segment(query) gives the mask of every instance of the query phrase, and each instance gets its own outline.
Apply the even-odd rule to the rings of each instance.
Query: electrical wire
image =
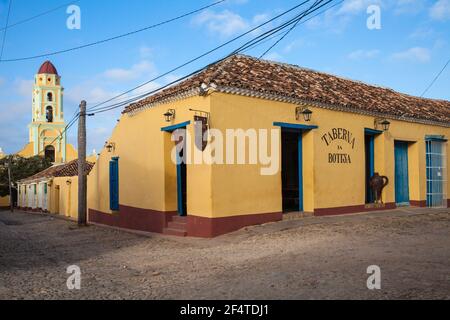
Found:
[[[342,0],[338,2],[319,12],[305,20],[303,20],[297,25],[301,25],[307,22],[337,6],[340,4],[341,4],[346,0]],[[243,52],[247,52],[261,45],[266,43],[275,38],[281,37],[284,35],[282,34],[276,34],[266,39],[260,43],[253,45],[243,51]]]
[[[233,55],[244,51],[251,47],[258,45],[258,43],[277,32],[281,31],[285,28],[292,24],[296,24],[308,14],[311,14],[333,1],[334,0],[330,0],[318,7],[316,6],[322,2],[322,0],[315,4],[307,10],[295,15],[295,17],[275,28],[269,30],[249,41],[225,57],[214,62],[172,82],[156,89],[125,101],[99,108],[95,107],[102,105],[115,99],[116,98],[133,91],[155,80],[172,72],[171,70],[158,77],[150,80],[143,84],[127,91],[102,103],[101,103],[87,110],[96,114],[105,112],[122,107],[126,105],[139,100],[147,96],[160,91],[178,82],[197,74],[211,66],[220,62],[228,58]],[[309,1],[306,1],[280,14],[284,15]],[[230,40],[231,42],[242,36],[251,32],[256,31],[252,29],[244,34],[235,38],[235,39]],[[278,17],[276,17],[262,24],[263,26],[271,22]],[[342,1],[322,11],[322,13],[330,9],[343,1]],[[178,69],[185,65],[183,65],[176,68]],[[256,27],[257,28],[261,28],[261,25]],[[314,15],[312,18],[318,15]],[[216,48],[224,46],[222,45]],[[199,56],[201,57],[206,54]],[[210,51],[216,50],[214,49]]]
[[[311,0],[305,0],[299,4],[289,9],[269,20],[259,25],[236,37],[190,60],[158,76],[147,81],[124,92],[111,98],[104,101],[95,105],[89,109],[90,111],[94,110],[98,107],[114,100],[145,86],[146,85],[170,74],[198,60],[226,46],[231,43],[236,41],[251,33],[264,26],[289,13],[293,11]],[[230,55],[235,54],[236,50],[235,51]],[[205,68],[201,68],[200,71],[204,69]]]
[[[298,14],[293,18],[277,27],[265,32],[262,34],[249,41],[225,57],[214,62],[187,75],[177,79],[159,88],[120,102],[100,108],[98,108],[99,106],[116,99],[164,76],[172,72],[170,71],[160,76],[123,93],[117,96],[98,104],[91,108],[88,108],[87,112],[91,112],[88,116],[93,116],[97,114],[106,112],[129,104],[134,101],[137,101],[147,96],[159,91],[196,74],[204,70],[210,66],[222,61],[235,54],[256,46],[269,37],[272,37],[274,34],[283,30],[287,27],[293,24],[299,25],[299,21],[309,14],[313,13],[325,5],[333,1],[334,0],[330,0],[319,7],[312,8],[318,4],[316,4],[309,8],[309,9]],[[293,11],[311,0],[307,0],[294,7],[258,26],[214,49],[207,51],[210,53],[256,30],[282,16]],[[79,117],[79,112],[69,123],[61,134],[50,144],[52,144],[71,128]],[[176,70],[188,64],[190,63],[186,63],[181,66],[176,68]],[[326,11],[337,5],[337,4],[328,8],[322,12]],[[196,58],[189,61],[199,60]],[[207,54],[204,54],[199,57],[205,56]],[[318,15],[314,15],[311,19]]]
[[[186,17],[200,12],[227,1],[228,0],[221,0],[195,10],[173,18],[136,30],[122,34],[82,45],[70,48],[46,53],[32,56],[22,57],[16,58],[12,58],[0,60],[0,63],[5,62],[14,62],[35,59],[52,56],[65,53],[90,47],[108,42],[129,36],[161,26]]]
[[[424,91],[421,95],[420,97],[424,97],[427,92],[428,92],[438,79],[450,63],[450,59],[449,59],[444,66],[435,77],[429,85]]]
[[[35,19],[53,12],[58,10],[64,7],[75,4],[81,1],[82,0],[75,0],[68,3],[59,6],[41,13],[36,15],[14,23],[10,24],[6,27],[1,28],[0,31],[2,31],[6,29],[10,29],[14,27],[25,23],[31,21]]]
[[[7,28],[9,23],[9,19],[11,10],[12,2],[14,0],[10,0],[9,3],[7,14],[6,23],[4,30],[4,32],[3,36],[1,49],[0,54],[0,62],[1,60],[3,55],[5,43],[6,41],[7,32]]]
[[[299,19],[285,34],[272,45],[261,55],[260,55],[259,59],[261,59],[267,54],[282,41],[285,37],[289,35],[289,33],[293,31],[298,25],[301,21],[301,19]],[[312,5],[310,9],[302,15],[302,18],[309,13],[309,11],[322,2],[324,1],[322,0],[316,0],[316,2]]]
[[[298,14],[293,18],[279,26],[268,31],[260,35],[249,41],[225,57],[216,61],[185,76],[163,86],[159,88],[139,96],[136,100],[155,93],[164,89],[178,82],[190,77],[206,69],[210,66],[218,63],[228,58],[233,55],[241,52],[251,46],[256,45],[255,41],[263,41],[267,37],[271,36],[275,32],[279,32],[288,26],[299,21],[298,19],[303,19],[305,11],[310,14],[320,9],[323,5],[315,8],[309,12],[312,8],[312,7],[307,10],[302,12]],[[95,114],[105,112],[122,107],[128,104],[135,99],[130,99],[130,100],[118,103],[104,107],[99,109],[93,108],[88,110],[95,113]],[[334,0],[329,0],[325,5],[333,1]],[[328,10],[332,8],[330,7]]]

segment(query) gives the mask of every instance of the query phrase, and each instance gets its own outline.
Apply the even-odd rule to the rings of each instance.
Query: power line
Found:
[[[0,54],[0,62],[1,60],[3,55],[6,38],[7,32],[7,28],[9,23],[9,19],[11,10],[12,2],[14,0],[10,0],[7,14],[6,23],[3,36],[2,44]]]
[[[237,40],[249,34],[262,27],[283,16],[293,11],[311,0],[306,0],[301,3],[293,7],[269,20],[257,26],[238,36],[194,58],[160,75],[137,86],[111,98],[102,102],[97,104],[91,108],[87,109],[90,111],[102,105],[112,101],[125,95],[138,89],[143,87],[148,84],[172,73],[200,59],[216,51]]]
[[[73,51],[101,44],[122,38],[129,36],[161,26],[186,17],[200,12],[217,5],[218,5],[228,0],[221,0],[195,10],[167,20],[136,30],[119,35],[89,43],[84,45],[74,47],[66,49],[50,52],[33,56],[24,57],[7,59],[0,60],[0,62],[12,62],[28,60],[52,56]]]
[[[444,66],[440,71],[435,77],[428,87],[427,87],[421,95],[421,97],[424,97],[425,95],[438,79],[450,63],[450,59],[449,59]]]
[[[312,8],[312,7],[307,10],[302,12],[286,22],[277,27],[270,30],[260,35],[249,41],[225,57],[216,61],[185,76],[177,79],[155,90],[153,90],[118,103],[100,108],[97,107],[135,90],[153,81],[153,79],[118,96],[112,98],[91,108],[88,109],[88,112],[93,112],[87,116],[93,116],[99,113],[103,113],[124,106],[161,90],[176,83],[192,76],[202,71],[212,65],[224,60],[233,55],[248,49],[249,47],[253,47],[267,38],[273,35],[273,34],[281,31],[288,26],[299,21],[309,14],[313,13],[323,6],[320,6],[309,12]],[[216,48],[220,48],[227,44],[236,40],[248,34],[282,16],[292,11],[311,0],[307,0],[299,4],[274,18],[258,26],[218,47]],[[76,122],[79,117],[79,113],[74,117],[59,136],[52,141],[51,145],[70,129]],[[326,4],[333,1],[334,0],[329,0]],[[208,51],[212,53],[215,49]],[[330,6],[327,10],[331,9]],[[158,77],[165,76],[162,75]],[[200,56],[207,55],[205,54]]]
[[[305,20],[303,20],[297,25],[301,25],[311,20],[320,15],[344,2],[346,0],[342,0],[338,2],[319,12]],[[250,50],[254,49],[254,48],[266,43],[275,38],[284,36],[282,35],[284,34],[276,34],[266,39],[260,43],[253,45],[243,51],[244,52],[250,51]]]
[[[271,46],[258,58],[261,59],[268,53],[276,46],[287,36],[288,36],[290,32],[291,32],[297,27],[301,20],[300,18],[286,33]],[[316,0],[316,1],[307,12],[306,12],[301,16],[303,17],[308,14],[309,10],[310,10],[322,2],[324,1],[322,0]],[[329,3],[331,1],[328,1],[325,5]]]
[[[23,20],[18,21],[0,29],[0,31],[2,31],[6,29],[10,29],[14,27],[25,23],[31,21],[35,19],[53,12],[58,10],[64,7],[80,2],[82,0],[75,0],[68,3],[67,3],[41,13],[31,17],[27,18]]]
[[[277,32],[281,31],[288,26],[299,21],[304,18],[305,14],[310,14],[323,7],[323,5],[315,8],[311,11],[312,7],[298,14],[293,18],[277,27],[270,30],[260,35],[249,41],[225,57],[214,62],[189,74],[189,75],[182,77],[155,90],[151,91],[129,100],[104,107],[96,109],[96,107],[111,101],[115,99],[115,97],[108,100],[88,110],[95,113],[95,114],[104,112],[118,108],[157,92],[173,84],[197,74],[212,65],[220,62],[237,53],[243,52],[250,47],[253,47],[263,40]],[[307,2],[306,1],[284,12],[280,15],[284,15]],[[135,90],[136,88],[129,90],[122,94],[117,96],[118,97]],[[262,26],[272,21],[278,17],[276,17],[262,24]],[[137,87],[140,87],[155,80],[153,79]],[[255,31],[252,29],[243,35]],[[325,5],[333,1],[334,0],[329,0]],[[255,28],[261,28],[261,25]],[[235,37],[237,38],[242,37],[241,36]],[[167,73],[173,72],[171,70]],[[331,9],[330,6],[327,10]],[[207,54],[205,54],[200,56],[201,57]],[[231,42],[236,39],[232,39]],[[224,46],[222,45],[217,48]],[[175,68],[179,69],[180,67]]]

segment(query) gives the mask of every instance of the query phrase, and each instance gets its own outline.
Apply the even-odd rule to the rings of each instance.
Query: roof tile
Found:
[[[264,94],[270,94],[282,97],[321,103],[334,106],[352,111],[380,113],[396,117],[417,119],[450,124],[450,101],[420,98],[397,92],[391,89],[367,84],[295,66],[262,60],[242,55],[235,55],[225,60],[210,66],[201,72],[188,79],[144,99],[125,108],[124,113],[135,111],[152,103],[156,103],[192,89],[199,88],[203,82],[207,85],[215,84],[219,90],[223,87],[247,90]]]

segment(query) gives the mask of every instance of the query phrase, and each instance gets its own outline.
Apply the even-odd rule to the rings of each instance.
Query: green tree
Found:
[[[15,155],[13,155],[0,159],[0,197],[3,197],[9,195],[8,174],[8,164],[11,160],[11,170],[12,176],[11,178],[14,184],[18,181],[27,178],[48,168],[53,164],[50,161],[44,157],[40,156],[36,156],[29,158],[25,158]]]

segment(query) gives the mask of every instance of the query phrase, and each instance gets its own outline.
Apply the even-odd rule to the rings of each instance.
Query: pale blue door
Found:
[[[408,166],[408,143],[404,142],[396,141],[395,144],[395,187],[396,201],[397,205],[409,205],[410,200],[409,197],[409,189]]]

